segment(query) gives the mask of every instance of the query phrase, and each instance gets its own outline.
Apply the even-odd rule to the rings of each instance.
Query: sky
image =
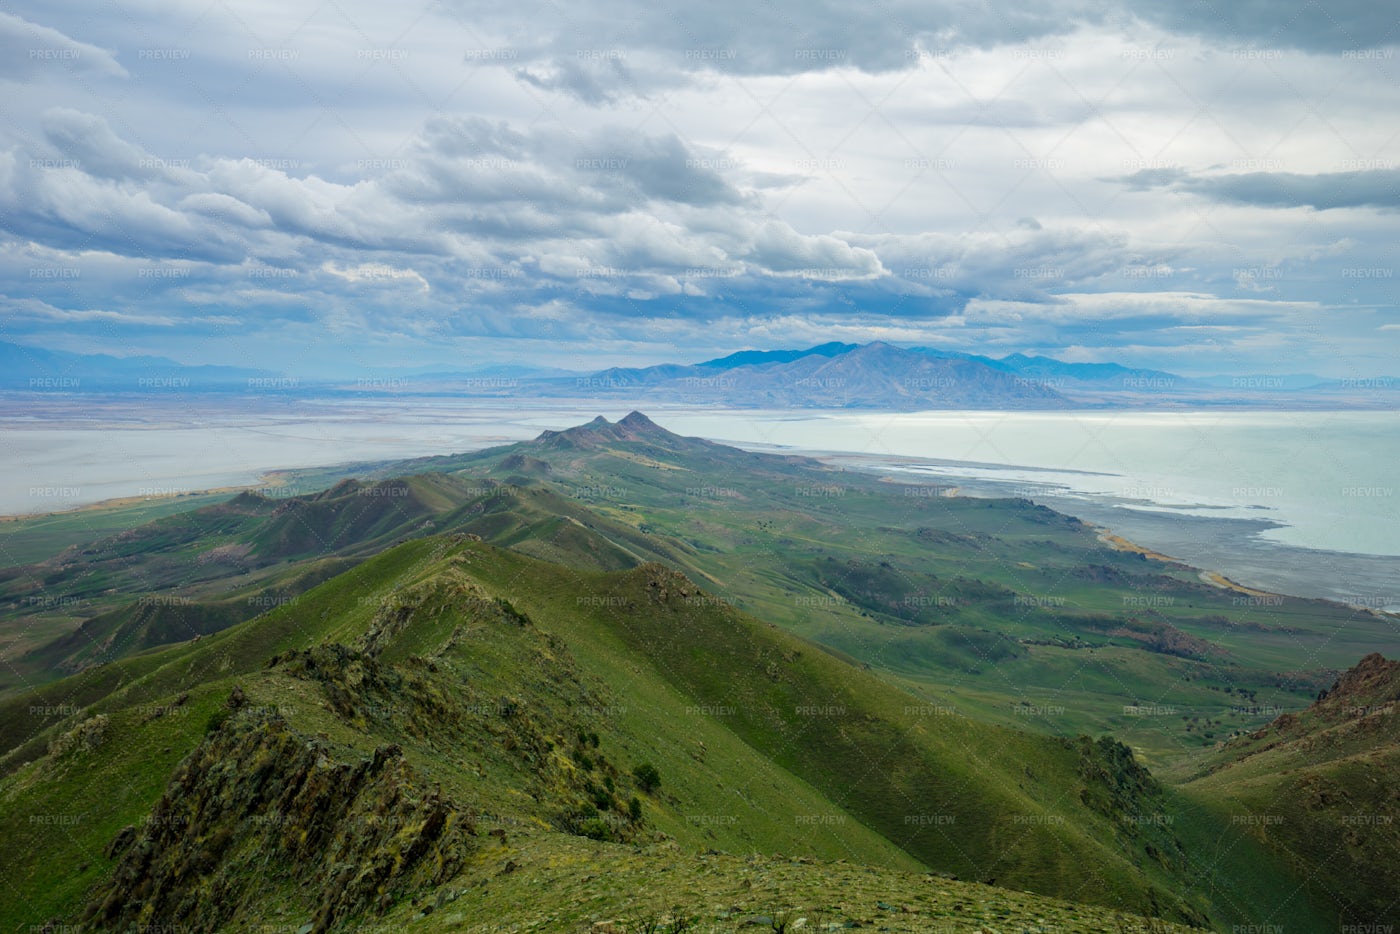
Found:
[[[1400,14],[1376,0],[1239,0],[1230,4],[1068,0],[713,0],[709,3],[260,0],[238,2],[25,0],[0,7],[0,340],[68,351],[165,355],[186,363],[255,366],[308,377],[524,364],[580,370],[704,359],[736,351],[877,340],[1002,356],[1014,351],[1159,368],[1186,374],[1311,372],[1340,378],[1400,373],[1400,64]]]

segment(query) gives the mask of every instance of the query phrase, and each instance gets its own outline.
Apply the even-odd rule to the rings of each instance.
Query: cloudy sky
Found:
[[[733,351],[879,339],[1000,355],[1017,351],[1160,367],[1188,374],[1302,372],[1352,377],[1400,372],[1400,63],[1400,15],[1376,0],[1189,2],[1026,0],[713,0],[707,4],[519,1],[221,0],[23,0],[0,7],[0,340],[85,352],[164,354],[188,363],[252,364],[307,376],[526,361],[575,369],[703,358]]]

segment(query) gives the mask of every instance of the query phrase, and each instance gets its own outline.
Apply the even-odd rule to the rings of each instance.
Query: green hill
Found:
[[[684,577],[651,563],[622,573],[582,572],[476,542],[433,538],[402,545],[317,588],[300,601],[210,637],[105,667],[123,669],[116,689],[96,698],[78,675],[22,702],[76,708],[65,721],[5,755],[2,795],[24,863],[6,925],[90,912],[116,927],[176,922],[203,929],[274,916],[279,907],[336,923],[397,904],[398,896],[469,874],[485,828],[580,836],[622,847],[673,845],[677,854],[778,852],[821,862],[841,859],[905,872],[931,868],[964,878],[1065,896],[1116,910],[1192,914],[1196,909],[1170,892],[1170,871],[1134,857],[1110,810],[1155,801],[1151,782],[1123,786],[1123,775],[1141,775],[1113,744],[1053,740],[909,712],[906,696],[813,646],[707,599]],[[263,878],[253,867],[304,855],[308,839],[342,858],[371,880],[330,885],[322,872]],[[343,826],[386,807],[394,819],[357,837]],[[34,814],[71,817],[63,834],[13,819]],[[42,866],[84,865],[69,883],[55,887]],[[460,841],[421,829],[428,820],[460,828]],[[382,804],[388,768],[401,795]]]
[[[83,923],[100,929],[349,930],[371,924],[432,930],[499,922],[545,930],[729,930],[872,926],[893,930],[1166,930],[1172,921],[1231,932],[1264,923],[1317,932],[1384,919],[1400,888],[1387,826],[1393,811],[1395,665],[1375,656],[1342,677],[1327,666],[1363,643],[1386,644],[1388,619],[1317,601],[1249,597],[1202,582],[1194,568],[1115,549],[1078,521],[1024,501],[963,499],[801,458],[763,456],[671,434],[636,414],[473,455],[377,466],[313,494],[276,499],[247,494],[107,537],[0,578],[12,626],[55,627],[23,654],[0,704],[0,825],[6,829],[0,930]],[[82,593],[98,612],[60,625],[52,607],[24,596]]]
[[[1400,663],[1372,653],[1340,677],[1310,707],[1298,714],[1282,714],[1265,728],[1231,742],[1208,760],[1206,773],[1183,786],[1194,798],[1211,803],[1227,822],[1257,840],[1296,872],[1308,897],[1334,901],[1342,924],[1356,930],[1395,914],[1400,884],[1400,786],[1394,781],[1400,769]]]
[[[1077,520],[1024,500],[996,500],[954,496],[913,476],[840,469],[809,458],[753,453],[667,431],[637,412],[614,423],[601,419],[531,441],[468,454],[379,465],[366,475],[385,477],[426,471],[524,481],[521,464],[532,463],[531,480],[588,509],[584,524],[608,522],[614,542],[629,528],[656,543],[657,559],[688,574],[718,598],[880,670],[933,705],[950,707],[984,720],[1061,735],[1114,733],[1154,767],[1168,765],[1264,725],[1279,710],[1300,711],[1340,672],[1370,651],[1400,651],[1393,618],[1332,603],[1231,589],[1206,583],[1198,569],[1118,548]]]
[[[1319,601],[1253,594],[1207,584],[1195,568],[1115,548],[1079,521],[1025,501],[942,496],[942,490],[902,478],[830,467],[812,459],[757,454],[670,433],[636,412],[615,424],[601,419],[527,442],[470,454],[368,466],[316,493],[273,499],[251,494],[98,539],[43,563],[0,572],[0,692],[25,689],[74,668],[209,631],[299,591],[294,581],[312,561],[359,561],[392,543],[456,530],[551,561],[597,570],[618,570],[655,560],[685,572],[713,594],[880,671],[935,706],[949,706],[984,720],[1066,736],[1113,732],[1156,768],[1265,725],[1274,710],[1300,710],[1342,670],[1368,651],[1400,648],[1385,615]],[[137,636],[112,637],[118,616],[142,601],[187,607]],[[306,489],[333,476],[322,470],[288,478],[288,489]],[[234,581],[246,605],[224,606]]]
[[[49,561],[0,571],[0,630],[11,638],[0,674],[0,688],[21,689],[66,673],[162,645],[210,634],[296,597],[311,586],[394,543],[453,528],[544,557],[602,569],[626,568],[648,560],[675,560],[676,550],[630,526],[614,524],[551,490],[437,473],[367,482],[346,479],[321,492],[276,500],[245,492],[222,503],[171,516],[73,548]]]

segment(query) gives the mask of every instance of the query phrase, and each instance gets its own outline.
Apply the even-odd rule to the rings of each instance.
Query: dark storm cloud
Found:
[[[1349,208],[1372,208],[1390,211],[1400,209],[1400,169],[1380,168],[1354,171],[1312,174],[1277,172],[1256,172],[1210,176],[1194,175],[1179,169],[1145,170],[1117,180],[1134,191],[1165,189],[1189,192],[1217,201],[1273,208],[1309,207],[1318,210]]]
[[[516,202],[603,212],[627,211],[649,201],[702,206],[739,204],[743,197],[713,167],[720,160],[694,152],[674,134],[646,135],[613,128],[580,134],[553,129],[522,132],[477,118],[440,118],[429,123],[406,168],[386,180],[391,189],[407,200],[463,203]]]
[[[450,0],[448,7],[464,22],[483,25],[506,37],[516,75],[536,87],[566,92],[591,105],[674,85],[678,72],[711,71],[738,76],[791,75],[842,67],[873,73],[896,71],[967,48],[984,49],[1038,42],[1086,27],[1138,19],[1173,32],[1198,36],[1226,47],[1290,48],[1315,53],[1342,53],[1381,48],[1400,42],[1400,20],[1387,4],[1366,0],[1287,2],[1254,0],[1226,3],[1134,0],[1118,8],[1074,0],[970,4],[953,0],[890,0],[877,4],[852,4],[835,0],[782,0],[757,4],[744,0],[717,0],[703,4],[635,4],[612,0],[564,6],[545,0],[526,0],[506,8],[486,0]]]
[[[1165,2],[1138,0],[1130,8],[1142,18],[1172,31],[1199,35],[1226,45],[1282,47],[1312,52],[1344,53],[1353,50],[1373,49],[1400,44],[1400,20],[1392,4],[1370,0],[1286,0],[1227,0],[1223,3],[1200,0],[1169,0]]]
[[[532,62],[519,70],[531,83],[570,91],[584,100],[602,101],[667,72],[711,70],[737,75],[786,75],[843,67],[878,73],[907,68],[924,57],[964,46],[985,47],[1028,41],[1069,31],[1080,20],[1097,17],[1094,4],[1073,1],[1050,4],[969,4],[947,0],[895,0],[870,6],[829,0],[752,3],[745,0],[723,0],[702,4],[633,4],[617,0],[564,6],[539,0],[526,0],[507,9],[485,0],[453,0],[449,5],[464,22],[484,24],[504,35],[513,52]]]

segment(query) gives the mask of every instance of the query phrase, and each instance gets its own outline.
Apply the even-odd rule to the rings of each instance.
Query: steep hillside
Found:
[[[150,593],[114,610],[88,618],[75,629],[41,644],[17,659],[12,669],[36,676],[38,682],[58,674],[75,672],[160,646],[209,635],[264,612],[268,608],[297,600],[301,593],[354,565],[354,560],[333,558],[303,562],[282,573],[265,575],[256,583],[239,587],[236,594],[217,599],[196,599],[175,593]]]
[[[18,689],[147,649],[210,634],[292,599],[313,585],[396,542],[449,530],[465,531],[543,558],[608,570],[631,567],[648,560],[680,560],[682,550],[594,514],[584,506],[547,488],[437,473],[363,481],[346,479],[323,491],[275,499],[247,492],[215,505],[171,516],[70,549],[50,561],[0,571],[0,630],[11,636],[0,674],[0,688]]]
[[[635,412],[614,423],[603,419],[502,448],[380,466],[376,476],[432,471],[498,478],[538,484],[588,511],[569,513],[586,525],[608,523],[607,537],[638,556],[654,555],[734,605],[886,673],[930,703],[993,722],[1067,735],[1115,733],[1156,768],[1263,725],[1279,710],[1300,710],[1344,668],[1369,651],[1399,644],[1393,627],[1375,614],[1326,602],[1240,593],[1203,583],[1197,569],[1118,548],[1075,519],[1023,500],[992,500],[955,496],[919,477],[837,469],[810,458],[755,453],[675,434]],[[566,552],[538,550],[539,556],[569,562]],[[825,366],[829,357],[804,357]]]
[[[952,707],[983,719],[1066,735],[1114,731],[1156,767],[1268,722],[1263,710],[1299,710],[1344,667],[1366,652],[1394,644],[1394,633],[1378,615],[1332,604],[1266,595],[1256,600],[1201,583],[1196,569],[1113,548],[1080,522],[1027,502],[953,497],[914,478],[833,469],[815,460],[753,453],[671,433],[635,412],[615,423],[601,419],[520,444],[464,455],[381,465],[320,492],[275,498],[246,493],[221,504],[111,535],[49,561],[0,573],[0,692],[27,689],[61,674],[183,638],[205,635],[299,593],[319,561],[355,562],[395,542],[450,531],[463,531],[546,560],[594,570],[620,570],[653,560],[680,569],[723,598],[899,679],[932,704]],[[292,476],[288,490],[310,485]]]
[[[1357,651],[1393,638],[1388,618],[1328,603],[1241,594],[1202,583],[1195,568],[1115,548],[1079,521],[1025,501],[950,497],[937,487],[680,437],[636,413],[473,454],[378,466],[319,492],[275,499],[251,494],[104,538],[55,560],[6,573],[10,617],[34,641],[0,706],[0,820],[11,842],[0,868],[15,897],[0,909],[0,927],[87,921],[108,927],[348,929],[367,923],[445,928],[485,918],[566,931],[606,921],[630,932],[668,915],[736,930],[760,917],[919,930],[966,923],[1111,931],[1124,913],[1233,930],[1262,923],[1318,931],[1383,921],[1400,888],[1393,833],[1397,664]],[[85,616],[46,639],[34,634],[68,607],[68,594],[83,594]],[[584,860],[646,889],[619,889]],[[541,879],[571,894],[563,901],[537,891]]]
[[[856,905],[823,879],[841,877],[836,858],[903,871],[926,869],[1125,911],[1204,917],[1210,893],[1193,889],[1185,857],[1159,828],[1131,828],[1116,817],[1120,810],[1159,807],[1161,793],[1120,746],[1039,738],[912,710],[906,697],[817,648],[709,600],[688,579],[653,564],[615,573],[579,571],[466,539],[434,537],[404,544],[324,584],[299,601],[205,639],[113,665],[105,693],[78,675],[22,702],[71,708],[65,720],[5,754],[0,799],[15,834],[5,871],[18,893],[0,912],[6,925],[85,916],[119,925],[180,922],[200,930],[294,918],[325,930],[395,910],[415,897],[442,908],[459,898],[486,899],[485,881],[504,872],[545,870],[580,837],[638,874],[633,846],[656,847],[667,865],[682,863],[696,902],[679,907],[696,918],[714,910],[704,897],[753,876],[754,864],[740,859],[698,863],[701,853],[779,853],[811,861],[775,874],[838,905],[837,921],[883,909]],[[946,911],[967,900],[1028,922],[1050,910],[1032,900],[920,877]],[[295,859],[311,839],[337,858],[273,879],[257,867]],[[41,867],[82,866],[57,887]],[[615,895],[599,907],[618,911],[642,899]],[[540,916],[565,909],[547,898],[532,907]],[[28,815],[44,815],[67,828],[59,835]],[[787,895],[773,910],[803,905]]]
[[[1310,896],[1322,895],[1335,901],[1343,924],[1357,927],[1394,917],[1400,890],[1400,725],[1400,663],[1372,653],[1346,672],[1307,709],[1297,714],[1281,714],[1269,726],[1227,744],[1209,759],[1209,772],[1183,788],[1188,793],[1218,810],[1224,819],[1251,835],[1299,873]]]

